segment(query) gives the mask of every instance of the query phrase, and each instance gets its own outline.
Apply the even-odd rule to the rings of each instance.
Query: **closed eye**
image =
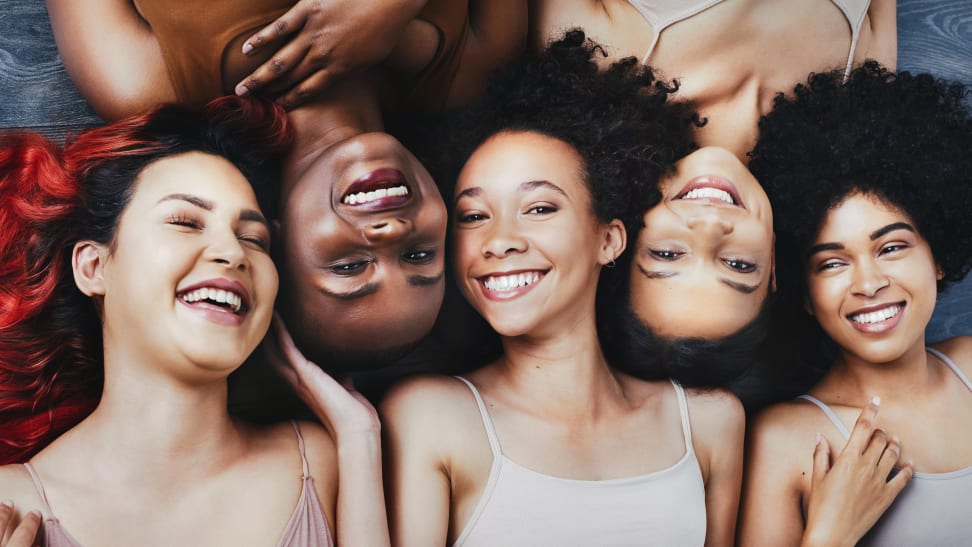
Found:
[[[197,219],[184,214],[174,214],[165,221],[169,224],[195,229],[201,229],[205,226]]]

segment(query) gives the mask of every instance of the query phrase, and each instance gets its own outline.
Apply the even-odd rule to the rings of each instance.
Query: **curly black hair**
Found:
[[[673,163],[693,149],[692,130],[699,118],[690,105],[673,101],[671,95],[678,89],[677,82],[658,81],[650,68],[641,65],[634,56],[617,61],[606,70],[600,70],[594,57],[607,55],[602,47],[586,38],[582,29],[566,31],[562,39],[552,42],[544,52],[528,55],[491,77],[485,98],[477,104],[444,114],[423,134],[402,136],[439,183],[448,202],[457,176],[465,161],[479,145],[495,134],[507,131],[527,131],[553,137],[570,145],[582,158],[596,216],[604,222],[619,217],[627,225],[634,216],[640,217],[644,211],[631,206],[633,197],[647,195],[660,199],[657,188],[658,179],[673,168]]]
[[[806,84],[796,86],[793,97],[776,96],[773,111],[761,119],[759,140],[751,154],[750,169],[767,191],[773,208],[777,241],[778,279],[782,287],[803,288],[806,253],[829,211],[854,193],[870,194],[906,212],[929,245],[945,276],[939,290],[948,282],[961,280],[972,267],[972,114],[963,102],[968,92],[963,85],[936,79],[928,74],[893,73],[872,61],[853,71],[845,83],[840,73],[811,74]]]

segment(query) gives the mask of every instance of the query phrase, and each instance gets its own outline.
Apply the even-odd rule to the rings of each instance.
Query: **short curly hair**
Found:
[[[781,286],[803,287],[806,252],[821,228],[828,212],[854,193],[870,194],[906,213],[930,245],[933,255],[945,274],[939,290],[948,282],[960,281],[972,267],[972,117],[964,100],[968,92],[962,84],[939,80],[928,74],[894,73],[871,61],[853,71],[845,83],[840,73],[811,74],[806,84],[796,86],[793,97],[777,96],[772,112],[761,119],[759,140],[751,154],[750,169],[767,191],[773,208],[777,241],[778,275]]]
[[[671,100],[678,83],[657,80],[652,70],[631,57],[615,62],[606,70],[599,70],[595,56],[607,56],[602,47],[587,39],[582,30],[572,29],[542,52],[528,55],[492,77],[485,98],[477,104],[442,115],[433,125],[434,135],[416,135],[407,142],[437,179],[448,200],[462,165],[477,147],[495,134],[508,131],[534,132],[566,142],[581,156],[585,169],[584,178],[591,192],[594,212],[602,222],[620,217],[627,226],[633,215],[641,216],[644,211],[631,206],[633,198],[647,193],[658,201],[658,179],[673,168],[674,162],[693,150],[692,129],[699,118],[690,105]]]

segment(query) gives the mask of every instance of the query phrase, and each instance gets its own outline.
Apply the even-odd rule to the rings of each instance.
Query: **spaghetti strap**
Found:
[[[476,387],[469,381],[463,377],[459,376],[454,376],[467,385],[472,392],[474,396],[478,406],[486,433],[494,458],[502,454],[501,447],[490,417],[487,410],[484,402]]]
[[[692,439],[691,429],[686,396],[682,387],[676,380],[670,380],[673,386],[677,396],[685,445],[686,453],[691,454],[694,450]]]
[[[48,501],[45,490],[39,476],[33,466],[28,462],[24,462],[23,465],[28,472],[35,486],[36,491],[41,499],[47,514],[46,518],[49,520],[56,520],[56,519]]]
[[[298,446],[302,463],[302,478],[307,479],[309,476],[309,469],[306,457],[305,444],[303,438],[296,420],[291,420],[291,424],[295,431],[298,441]]]
[[[943,353],[931,347],[926,347],[926,351],[935,356],[948,366],[965,385],[972,392],[972,383],[968,378],[958,367],[952,360]]]
[[[849,439],[850,435],[850,432],[828,405],[827,405],[818,399],[810,395],[804,394],[797,397],[798,399],[802,399],[811,402],[822,410],[841,433],[845,439]]]

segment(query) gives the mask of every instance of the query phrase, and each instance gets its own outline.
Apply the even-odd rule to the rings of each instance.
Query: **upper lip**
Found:
[[[693,190],[700,188],[712,188],[722,190],[730,194],[734,202],[734,206],[746,209],[746,206],[739,194],[738,190],[731,180],[725,177],[717,175],[701,175],[690,180],[676,195],[674,199],[680,199]]]
[[[242,305],[239,313],[243,313],[250,309],[250,298],[249,293],[245,287],[241,282],[235,280],[224,278],[214,278],[196,283],[178,290],[176,295],[181,295],[202,288],[214,288],[234,293],[240,296],[242,300]]]
[[[373,170],[359,177],[353,182],[348,187],[340,197],[339,202],[344,204],[344,199],[353,194],[368,192],[400,186],[405,186],[409,193],[404,196],[397,196],[394,200],[390,197],[375,201],[369,204],[354,205],[377,211],[401,208],[412,200],[416,190],[408,181],[402,171],[394,168],[385,167]]]
[[[894,306],[899,306],[903,307],[906,303],[902,301],[896,302],[888,302],[880,304],[870,306],[858,309],[847,314],[848,318],[861,314],[874,312]]]

